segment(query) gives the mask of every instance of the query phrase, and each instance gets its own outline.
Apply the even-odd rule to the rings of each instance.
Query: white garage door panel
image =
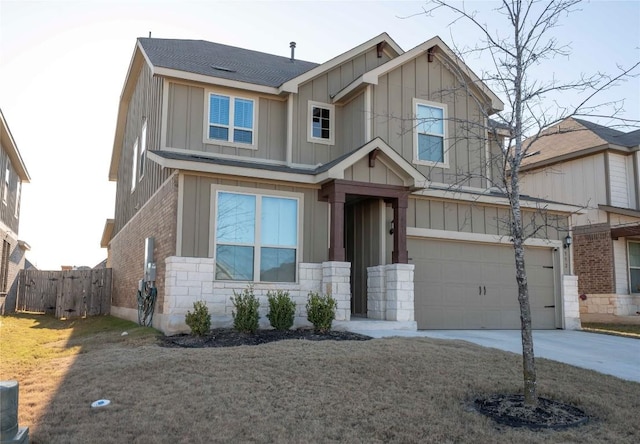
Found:
[[[409,240],[409,256],[415,267],[415,309],[416,320],[420,329],[520,329],[520,317],[513,251],[513,247],[484,244],[418,239]],[[552,253],[549,248],[527,249],[525,259],[526,263],[533,323],[535,329],[555,329],[554,274]]]

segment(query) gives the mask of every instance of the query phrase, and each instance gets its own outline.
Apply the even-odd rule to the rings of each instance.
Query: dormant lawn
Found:
[[[442,341],[424,338],[394,338],[355,342],[290,340],[248,347],[188,349],[159,347],[155,331],[109,317],[64,322],[37,314],[0,317],[0,380],[17,379],[20,383],[19,425],[30,427],[31,443],[85,443],[352,442],[488,443],[501,442],[536,443],[556,442],[603,443],[640,443],[640,384],[542,359],[537,360],[540,395],[570,403],[586,411],[592,418],[587,425],[563,431],[535,431],[498,426],[472,409],[471,403],[475,396],[491,393],[518,393],[521,386],[521,356],[456,341]],[[97,399],[110,399],[111,405],[93,410],[89,405]]]

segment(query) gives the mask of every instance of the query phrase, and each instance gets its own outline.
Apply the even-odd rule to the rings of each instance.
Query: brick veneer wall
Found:
[[[576,227],[574,231],[574,263],[575,271],[578,276],[578,291],[582,294],[611,294],[616,292],[615,285],[613,250],[613,245],[608,224],[602,224],[597,226],[585,227]]]
[[[166,181],[137,213],[113,238],[110,244],[110,263],[113,270],[112,299],[112,307],[118,307],[132,309],[137,309],[137,295],[138,281],[143,278],[144,268],[145,238],[154,237],[154,258],[156,265],[158,294],[154,314],[161,314],[163,309],[165,272],[165,258],[175,255],[176,249],[177,202],[178,188],[178,178],[175,174]]]

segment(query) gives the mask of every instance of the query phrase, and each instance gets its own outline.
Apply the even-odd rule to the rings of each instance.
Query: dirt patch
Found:
[[[538,398],[538,407],[531,407],[524,405],[524,395],[506,395],[500,394],[474,400],[474,407],[481,413],[491,418],[498,423],[514,427],[526,427],[532,429],[553,429],[558,430],[585,424],[589,418],[583,411],[575,407],[556,401],[544,398]]]
[[[344,331],[329,331],[325,333],[321,333],[311,329],[299,329],[283,331],[273,330],[259,330],[254,334],[245,333],[239,332],[233,329],[212,329],[209,335],[199,337],[186,334],[171,336],[163,336],[159,337],[159,345],[167,347],[202,348],[207,347],[233,347],[247,345],[257,345],[284,340],[300,340],[321,341],[325,340],[344,341],[360,341],[373,339],[371,337],[360,334]]]

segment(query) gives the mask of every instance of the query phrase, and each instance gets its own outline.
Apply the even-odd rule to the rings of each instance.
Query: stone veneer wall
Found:
[[[185,320],[186,311],[193,310],[194,301],[205,301],[212,318],[212,328],[231,326],[233,305],[231,300],[234,290],[239,293],[247,287],[247,282],[227,281],[214,281],[215,264],[213,258],[196,258],[172,256],[165,259],[166,271],[165,287],[162,313],[157,317],[158,323],[157,327],[167,335],[190,332]],[[295,326],[307,326],[311,325],[306,318],[306,305],[308,293],[315,292],[331,294],[337,300],[336,321],[350,321],[350,263],[342,262],[325,262],[320,264],[299,263],[299,283],[253,283],[254,293],[260,302],[260,328],[269,328],[269,322],[266,316],[268,309],[267,292],[278,290],[288,291],[292,300],[296,303]]]
[[[622,316],[629,316],[636,315],[640,308],[640,297],[635,295],[603,294],[588,294],[584,293],[580,295],[585,299],[579,299],[579,309],[581,314],[606,314]]]
[[[564,328],[570,330],[577,330],[581,329],[580,312],[578,292],[578,277],[573,275],[562,275],[562,294],[564,323]]]
[[[367,280],[367,296],[368,318],[392,321],[414,321],[415,308],[414,299],[414,264],[387,264],[367,268],[368,275]]]

